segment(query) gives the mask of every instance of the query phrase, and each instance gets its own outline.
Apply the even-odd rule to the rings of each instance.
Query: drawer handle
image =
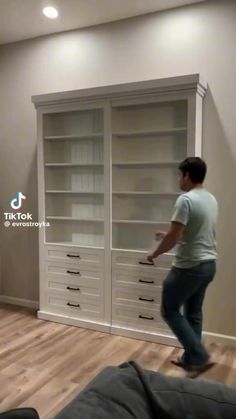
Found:
[[[154,298],[150,299],[139,297],[140,302],[141,301],[153,302],[156,300],[152,299]]]
[[[150,320],[154,320],[154,317],[145,316],[141,315],[139,315],[139,318],[142,319]]]
[[[146,261],[148,262],[143,261],[139,261],[139,264],[142,265],[152,265],[150,266],[154,265],[154,262],[150,262]]]
[[[76,307],[79,308],[80,306],[80,304],[73,304],[69,302],[68,301],[67,305],[72,307]]]
[[[80,275],[80,272],[78,271],[73,271],[67,270],[66,272],[70,274],[79,275]]]
[[[69,286],[68,285],[66,289],[74,291],[80,291],[80,288],[74,288]]]
[[[76,258],[80,258],[80,255],[77,255],[67,254],[67,257]]]
[[[154,284],[154,283],[153,279],[152,281],[150,281],[139,279],[139,282],[142,283],[150,284]]]

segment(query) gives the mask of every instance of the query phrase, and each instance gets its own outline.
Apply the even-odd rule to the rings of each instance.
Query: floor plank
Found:
[[[0,411],[21,406],[30,406],[36,408],[40,415],[40,419],[51,419],[68,403],[107,365],[116,365],[129,360],[135,360],[145,368],[175,376],[185,376],[184,372],[171,364],[170,360],[181,354],[181,350],[173,347],[103,333],[41,320],[37,319],[35,310],[3,304],[0,309]],[[217,364],[213,369],[204,374],[202,378],[211,379],[231,385],[236,385],[236,348],[211,344],[208,348]]]

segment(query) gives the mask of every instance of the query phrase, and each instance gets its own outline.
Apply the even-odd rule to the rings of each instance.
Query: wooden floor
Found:
[[[6,305],[1,305],[0,311],[0,412],[12,408],[23,406],[30,406],[36,408],[39,413],[41,419],[51,419],[102,369],[108,365],[117,365],[128,360],[135,360],[143,367],[175,376],[181,376],[185,373],[172,365],[169,360],[182,352],[178,349],[171,347],[107,334],[40,320],[36,318],[36,314],[33,310]],[[224,347],[212,343],[209,348],[213,357],[218,363],[212,370],[202,376],[202,378],[211,379],[230,384],[236,384],[236,348]]]

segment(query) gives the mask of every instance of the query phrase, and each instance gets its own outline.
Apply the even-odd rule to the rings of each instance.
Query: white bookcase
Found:
[[[38,313],[40,318],[167,343],[173,338],[160,316],[160,305],[162,283],[170,267],[173,254],[167,254],[160,257],[153,266],[144,265],[146,252],[154,245],[154,234],[157,229],[167,230],[175,201],[180,193],[177,177],[179,163],[188,155],[201,155],[202,102],[206,89],[206,84],[198,74],[185,76],[119,85],[34,96],[33,101],[37,110],[38,120],[38,153],[39,209],[40,221],[50,222],[50,226],[39,230],[40,250],[40,309]]]

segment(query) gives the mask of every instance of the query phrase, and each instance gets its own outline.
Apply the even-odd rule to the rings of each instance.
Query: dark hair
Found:
[[[179,170],[181,171],[184,176],[188,173],[190,180],[194,183],[203,183],[207,170],[207,166],[205,162],[199,157],[189,157],[182,161],[179,166]]]

